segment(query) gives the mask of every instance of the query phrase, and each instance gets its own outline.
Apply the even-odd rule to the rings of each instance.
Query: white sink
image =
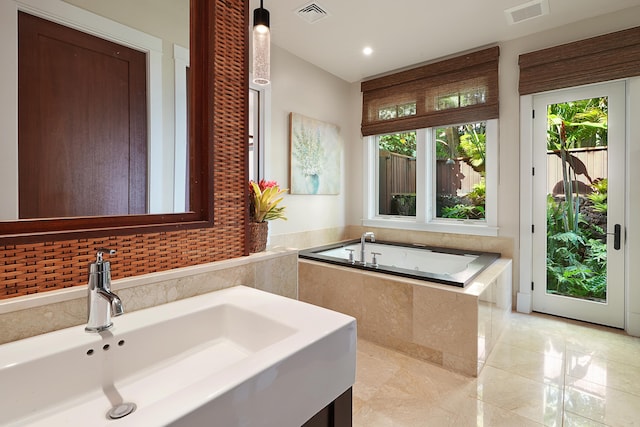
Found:
[[[294,300],[245,287],[240,286],[131,313],[114,318],[114,328],[100,334],[86,333],[83,325],[22,340],[0,346],[0,425],[5,426],[166,426],[299,426],[353,385],[355,378],[356,324],[352,317]],[[113,405],[131,401],[138,407],[133,413],[117,420],[110,420],[106,415]]]

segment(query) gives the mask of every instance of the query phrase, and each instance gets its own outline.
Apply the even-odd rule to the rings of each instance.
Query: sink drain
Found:
[[[125,402],[114,407],[107,412],[107,417],[111,419],[119,419],[124,417],[130,414],[135,411],[137,407],[134,403]]]

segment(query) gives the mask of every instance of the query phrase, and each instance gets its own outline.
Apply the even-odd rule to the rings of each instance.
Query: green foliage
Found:
[[[597,180],[590,186],[594,191],[586,196],[593,204],[595,211],[605,213],[607,212],[607,200],[608,196],[607,192],[608,188],[608,181],[605,177],[604,179]]]
[[[486,182],[484,178],[478,183],[474,185],[472,191],[467,194],[461,200],[467,203],[458,203],[453,206],[443,206],[440,215],[443,218],[458,219],[485,219]]]
[[[562,162],[564,200],[556,202],[550,194],[547,201],[547,291],[563,295],[595,300],[606,300],[606,274],[607,252],[606,242],[602,236],[607,236],[600,226],[583,222],[580,212],[580,195],[574,185],[578,174],[584,174],[590,179],[585,166],[571,155],[569,150],[573,148],[607,146],[608,107],[606,98],[593,98],[578,101],[550,105],[547,112],[548,119],[547,142],[547,149],[559,152]],[[585,196],[592,202],[595,211],[606,212],[607,206],[607,179],[594,180],[591,185],[593,192]]]
[[[467,196],[475,206],[482,206],[484,209],[486,197],[486,182],[483,177],[478,184],[474,184],[471,192],[467,194]]]
[[[392,212],[404,216],[416,216],[416,194],[396,194],[392,196],[391,207]]]
[[[476,126],[472,124],[468,124],[464,126],[464,133],[460,137],[460,142],[457,150],[461,153],[465,160],[475,171],[480,173],[484,176],[485,172],[486,152],[486,129],[480,129]]]
[[[484,176],[485,172],[486,150],[486,122],[479,122],[456,126],[436,129],[436,155],[437,159],[451,159],[460,157],[466,162],[477,172]]]
[[[391,134],[380,137],[379,146],[381,150],[386,150],[390,152],[412,157],[416,157],[416,132],[408,132],[404,133]]]
[[[564,208],[549,195],[547,202],[547,291],[554,293],[595,300],[606,300],[606,272],[607,250],[605,241],[592,237],[604,231],[597,226],[580,222],[580,227],[575,230],[565,231],[564,224]]]
[[[461,219],[485,219],[485,210],[484,206],[467,205],[463,204],[458,204],[451,207],[442,207],[442,218]]]
[[[548,129],[548,150],[559,150],[561,144],[559,131],[556,126],[564,122],[566,135],[565,136],[566,149],[588,147],[607,146],[608,106],[607,97],[588,99],[565,103],[549,105],[547,113],[550,125]]]

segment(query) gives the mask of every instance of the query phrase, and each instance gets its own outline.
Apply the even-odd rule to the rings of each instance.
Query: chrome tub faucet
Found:
[[[97,252],[96,262],[90,264],[89,269],[88,294],[88,320],[84,331],[91,332],[100,332],[109,329],[113,324],[111,320],[112,316],[118,316],[124,313],[124,309],[121,300],[116,294],[111,291],[111,278],[110,261],[103,261],[103,254],[113,255],[117,252],[112,249],[100,248]]]
[[[371,242],[374,243],[375,241],[375,237],[374,233],[369,231],[362,234],[361,239],[361,249],[360,251],[361,255],[360,259],[359,264],[364,265],[362,266],[366,265],[365,254],[365,248],[366,238],[369,237]]]

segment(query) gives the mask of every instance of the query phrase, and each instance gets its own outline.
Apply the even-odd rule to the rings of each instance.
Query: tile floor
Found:
[[[354,427],[491,426],[640,426],[640,339],[630,337],[619,331],[541,315],[525,315],[512,313],[506,328],[478,378],[469,378],[363,340],[358,340],[357,372],[353,402],[353,423]]]

